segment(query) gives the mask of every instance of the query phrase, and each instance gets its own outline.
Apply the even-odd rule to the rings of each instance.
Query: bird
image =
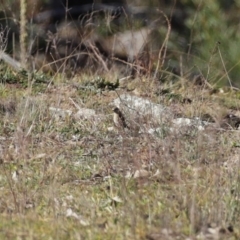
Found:
[[[115,127],[120,127],[129,129],[128,125],[126,123],[125,118],[123,114],[118,107],[116,107],[112,109],[114,113],[113,118],[114,124],[117,126]]]
[[[235,115],[230,113],[231,114],[227,114],[224,118],[221,125],[223,126],[221,127],[231,127],[235,129],[239,129],[240,123],[240,117],[239,117]]]

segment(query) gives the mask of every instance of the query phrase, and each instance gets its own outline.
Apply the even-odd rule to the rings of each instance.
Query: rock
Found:
[[[85,118],[83,119],[88,119],[92,118],[96,116],[96,114],[95,110],[86,108],[80,108],[76,114],[74,114],[74,116],[76,119],[80,119]]]
[[[208,122],[204,121],[199,118],[195,118],[191,119],[187,118],[176,118],[175,120],[174,118],[172,122],[173,124],[176,128],[187,127],[185,126],[193,127],[199,130],[200,131],[204,130],[206,125],[207,127],[209,124]]]
[[[114,56],[128,58],[128,60],[133,61],[135,57],[139,55],[149,40],[149,36],[152,30],[150,28],[146,27],[136,31],[130,30],[120,33],[118,33],[114,35],[109,38],[105,38],[100,41],[100,44],[104,50],[106,52]]]
[[[148,175],[150,175],[148,171],[143,169],[138,169],[140,170],[136,170],[133,177],[133,178],[137,179],[135,178],[145,178],[150,176]]]
[[[138,115],[138,117],[150,116],[154,121],[158,122],[164,118],[169,118],[167,117],[173,118],[173,115],[169,109],[163,105],[154,103],[149,100],[140,97],[134,96],[127,94],[121,94],[120,97],[114,100],[114,105],[121,109],[125,112],[129,112],[134,115]]]
[[[211,126],[211,123],[203,120],[197,117],[192,119],[188,118],[174,118],[174,115],[169,108],[163,105],[154,103],[147,99],[127,94],[122,94],[118,98],[114,100],[114,105],[121,109],[126,116],[127,121],[132,121],[136,125],[140,126],[139,133],[148,133],[152,135],[166,134],[168,132],[179,131],[183,133],[191,131],[201,131],[205,130],[207,126]]]
[[[49,107],[50,114],[51,112],[53,116],[57,118],[65,118],[72,115],[72,111],[70,110],[65,110],[58,108],[53,107]]]

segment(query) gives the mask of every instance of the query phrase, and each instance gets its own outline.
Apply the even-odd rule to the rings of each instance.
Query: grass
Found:
[[[1,189],[0,210],[1,214],[0,235],[2,239],[134,239],[194,239],[202,234],[198,239],[206,239],[206,234],[209,224],[215,225],[223,230],[232,225],[234,232],[219,233],[225,239],[239,239],[239,154],[239,134],[237,130],[192,132],[188,134],[181,132],[168,132],[157,137],[144,133],[136,135],[131,132],[125,132],[120,130],[108,131],[108,127],[113,126],[110,102],[117,97],[116,91],[120,94],[124,89],[98,91],[99,85],[94,85],[95,89],[88,90],[74,87],[83,83],[82,77],[75,76],[74,80],[68,82],[59,78],[55,80],[45,76],[48,80],[39,88],[37,83],[27,87],[14,83],[8,84],[4,81],[1,85],[1,97],[2,105],[0,134],[1,138],[1,163],[0,167]],[[206,113],[219,115],[215,110],[225,113],[239,105],[238,92],[216,93],[192,86],[186,89],[166,85],[167,90],[183,97],[188,96],[194,102],[190,104],[181,103],[181,98],[172,102],[168,95],[159,97],[156,93],[151,95],[152,101],[163,102],[173,109],[177,107],[183,116],[198,117]],[[77,112],[76,107],[70,99],[80,106],[94,109],[101,119],[76,119],[73,115],[64,118],[58,117],[50,111],[49,106]],[[148,177],[133,178],[135,171],[144,169],[148,172]],[[7,104],[12,101],[14,106],[10,112]],[[152,124],[149,119],[143,124]],[[221,104],[227,100],[227,106]],[[106,75],[106,83],[110,76]],[[126,179],[126,175],[133,176]]]
[[[177,50],[176,55],[179,74],[175,74],[168,58],[171,53],[169,47],[178,36],[171,32],[170,24],[165,15],[167,23],[162,47],[150,61],[155,70],[147,69],[149,76],[136,74],[135,79],[128,78],[124,82],[119,79],[118,72],[108,68],[106,59],[92,46],[93,53],[89,53],[94,62],[104,63],[107,70],[97,68],[96,73],[88,72],[66,78],[68,67],[64,58],[60,69],[50,75],[34,70],[17,72],[2,63],[0,70],[0,214],[0,239],[7,239],[187,239],[240,239],[239,170],[240,163],[239,154],[239,130],[235,129],[234,125],[222,127],[226,114],[231,113],[240,116],[239,109],[240,105],[239,90],[232,86],[219,88],[217,82],[210,82],[211,78],[221,79],[228,76],[229,66],[225,66],[225,57],[217,44],[216,53],[202,49],[212,49],[216,41],[211,42],[207,48],[202,44],[199,51],[206,54],[203,69],[197,61],[197,65],[186,71],[183,54]],[[127,121],[138,126],[160,128],[159,132],[152,135],[145,132],[140,133],[132,129],[128,131],[114,128],[112,106],[113,100],[123,93],[137,95],[168,107],[176,117],[200,118],[211,122],[216,126],[200,131],[194,128],[181,128],[177,131],[170,129],[171,123],[156,123],[150,116],[135,118],[129,114],[125,116]],[[80,107],[95,110],[96,116],[87,118],[75,116]],[[204,85],[199,84],[191,75],[196,69],[206,77]],[[22,54],[26,54],[26,26],[22,23]],[[200,21],[186,23],[192,26],[192,38]],[[218,11],[216,3],[212,3],[208,9],[210,13]],[[219,78],[219,71],[215,73],[219,63],[224,70]],[[208,12],[199,12],[200,20],[204,19]],[[209,41],[209,35],[200,37],[199,41]],[[146,174],[141,177],[137,176],[138,172]],[[197,42],[193,38],[191,44]]]

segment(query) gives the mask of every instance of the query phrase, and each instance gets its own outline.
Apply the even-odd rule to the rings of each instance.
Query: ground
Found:
[[[240,239],[239,229],[239,131],[233,127],[223,128],[221,124],[226,114],[233,113],[237,115],[240,101],[238,91],[230,89],[222,89],[214,91],[207,86],[200,86],[183,79],[175,84],[165,83],[145,77],[137,78],[122,86],[115,85],[109,89],[109,82],[116,83],[118,79],[112,75],[95,76],[79,75],[69,79],[58,75],[34,74],[29,77],[27,73],[16,73],[8,68],[2,75],[2,82],[0,86],[1,109],[0,146],[1,155],[0,176],[1,197],[0,204],[1,221],[0,226],[0,239],[185,239]],[[208,120],[217,126],[203,131],[169,131],[167,126],[159,124],[161,130],[159,134],[137,133],[130,130],[115,128],[113,120],[112,103],[122,92],[138,96],[166,106],[177,116],[192,118],[208,116]],[[75,114],[81,107],[95,110],[96,116],[92,118],[76,117]],[[72,112],[68,115],[58,114],[50,109],[59,109]],[[147,118],[138,123],[152,126],[152,118]],[[96,84],[100,80],[106,84]],[[126,120],[131,121],[129,114]]]

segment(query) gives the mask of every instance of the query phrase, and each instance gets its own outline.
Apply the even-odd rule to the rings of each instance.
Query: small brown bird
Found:
[[[118,107],[114,107],[116,108],[113,108],[114,116],[113,115],[113,120],[116,126],[119,127],[125,128],[129,129],[128,125],[127,125],[123,114]]]
[[[237,116],[233,114],[227,114],[224,118],[221,125],[223,127],[229,127],[227,128],[231,127],[235,129],[239,129],[240,123],[240,117]]]

